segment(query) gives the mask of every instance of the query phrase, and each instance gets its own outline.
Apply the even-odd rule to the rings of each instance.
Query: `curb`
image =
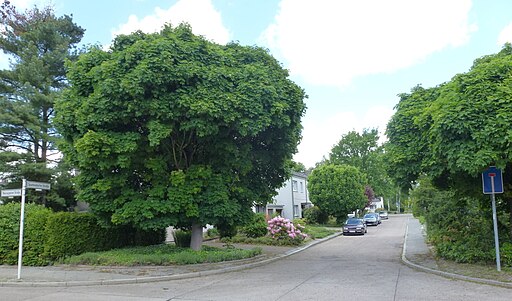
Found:
[[[137,284],[144,283],[168,281],[186,279],[219,274],[243,270],[265,265],[270,263],[287,257],[303,251],[318,244],[329,240],[341,235],[342,233],[340,232],[321,239],[316,240],[304,246],[293,249],[283,254],[258,261],[240,265],[213,270],[163,276],[142,277],[123,279],[97,280],[74,281],[70,281],[26,282],[21,281],[5,282],[0,282],[0,287],[66,287],[89,286],[114,285],[129,284]]]
[[[433,269],[417,264],[410,261],[406,258],[407,246],[408,226],[407,224],[405,235],[401,258],[402,262],[409,267],[426,273],[429,273],[451,279],[460,280],[482,284],[497,286],[508,288],[512,288],[512,283],[480,278],[473,277],[467,276],[446,272],[439,270]]]

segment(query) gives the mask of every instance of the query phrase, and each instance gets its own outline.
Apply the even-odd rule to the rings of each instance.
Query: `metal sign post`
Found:
[[[496,259],[497,271],[501,271],[501,266],[499,244],[499,240],[497,224],[497,218],[495,198],[495,193],[503,193],[503,186],[501,170],[493,166],[490,167],[490,168],[482,173],[483,187],[484,194],[491,194],[493,221],[494,235],[495,243]],[[488,189],[490,185],[490,190]]]
[[[26,195],[26,189],[31,188],[38,190],[50,190],[50,185],[49,183],[29,181],[23,178],[22,183],[22,189],[7,189],[1,191],[1,197],[7,197],[11,198],[15,196],[21,196],[20,220],[19,237],[18,267],[17,278],[19,281],[21,278],[21,274],[23,251],[24,222],[25,201]]]
[[[21,199],[20,221],[19,238],[19,242],[18,263],[18,268],[17,279],[20,280],[21,278],[22,256],[23,252],[23,248],[24,216],[25,201],[26,191],[26,180],[24,179],[22,180]]]

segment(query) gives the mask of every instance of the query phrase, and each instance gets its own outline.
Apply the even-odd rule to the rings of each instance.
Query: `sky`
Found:
[[[328,156],[331,149],[348,132],[375,128],[379,129],[382,143],[385,139],[385,128],[399,100],[397,94],[410,92],[414,86],[433,87],[448,81],[457,74],[467,72],[476,58],[499,52],[505,42],[512,42],[512,1],[506,0],[246,0],[54,0],[50,2],[39,0],[11,0],[20,10],[49,4],[54,7],[56,15],[72,15],[74,22],[86,29],[82,44],[99,44],[107,49],[115,36],[140,30],[147,32],[159,31],[165,22],[177,25],[182,22],[189,23],[195,33],[221,45],[236,40],[242,45],[257,45],[265,48],[289,70],[291,79],[305,90],[307,110],[302,120],[303,136],[294,160],[310,168]],[[0,57],[0,65],[6,66],[6,57]]]

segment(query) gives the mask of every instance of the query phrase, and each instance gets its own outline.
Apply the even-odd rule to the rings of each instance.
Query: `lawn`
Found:
[[[205,246],[200,251],[196,251],[186,248],[180,248],[170,244],[161,244],[152,246],[127,248],[98,252],[90,252],[66,258],[60,262],[64,264],[87,265],[122,266],[153,265],[179,265],[203,263],[209,263],[236,260],[254,257],[262,253],[262,249],[256,247],[252,249],[248,250],[237,249],[232,247],[220,248]]]

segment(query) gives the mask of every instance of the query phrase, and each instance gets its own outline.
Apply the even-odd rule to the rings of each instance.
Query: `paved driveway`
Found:
[[[239,300],[247,301],[252,300],[262,301],[267,300],[370,300],[374,301],[391,300],[512,300],[512,289],[502,288],[448,279],[434,275],[413,270],[402,264],[400,258],[408,216],[392,216],[377,227],[369,227],[367,236],[338,237],[291,256],[264,266],[242,271],[196,278],[143,284],[58,288],[22,288],[6,287],[0,288],[0,300],[31,300],[35,301],[58,300]]]

